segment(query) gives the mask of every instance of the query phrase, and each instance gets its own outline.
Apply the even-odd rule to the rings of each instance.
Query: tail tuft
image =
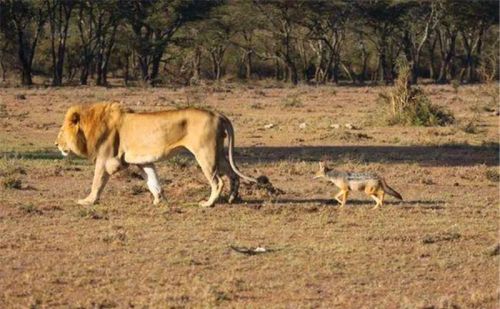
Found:
[[[270,184],[270,181],[268,177],[264,175],[260,175],[262,176],[257,177],[257,183],[260,185],[265,185]]]
[[[257,182],[255,185],[260,189],[263,189],[269,194],[274,196],[281,195],[285,193],[282,189],[275,187],[271,182],[267,176],[262,175],[256,178]]]

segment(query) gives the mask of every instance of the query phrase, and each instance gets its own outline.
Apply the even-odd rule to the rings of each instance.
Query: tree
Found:
[[[75,1],[71,0],[45,0],[50,28],[51,49],[52,63],[52,71],[53,75],[52,84],[54,86],[58,86],[62,85],[64,62],[66,48],[67,38],[71,15],[74,7]]]
[[[80,82],[83,85],[87,84],[89,74],[93,63],[95,63],[97,70],[97,85],[107,85],[107,70],[110,56],[115,40],[116,31],[121,17],[118,0],[109,0],[105,1],[91,0],[78,2],[77,23],[81,45],[81,59]]]
[[[357,26],[365,32],[365,37],[369,39],[374,45],[378,53],[379,62],[378,65],[378,79],[381,81],[392,82],[394,78],[396,59],[401,51],[401,47],[395,33],[401,29],[402,18],[405,14],[406,6],[400,3],[394,3],[389,0],[372,0],[370,1],[360,1],[355,3],[358,22]]]
[[[335,83],[339,81],[339,70],[341,62],[341,52],[343,45],[347,28],[346,25],[352,11],[352,7],[349,2],[339,1],[328,1],[326,2],[309,2],[308,5],[309,10],[306,12],[303,23],[305,27],[309,30],[310,47],[314,52],[316,56],[315,61],[315,74],[314,78],[317,83],[324,83],[331,77]]]
[[[430,34],[435,28],[438,21],[436,3],[419,1],[412,1],[401,5],[407,5],[406,13],[403,18],[402,33],[402,38],[403,50],[411,71],[411,83],[416,84],[419,76],[419,69],[422,50],[429,38]]]
[[[133,45],[136,50],[143,80],[154,86],[157,81],[161,59],[166,48],[179,28],[188,21],[196,19],[200,17],[202,13],[206,13],[211,6],[218,4],[216,1],[190,0],[179,0],[175,1],[161,0],[156,1],[150,0],[133,0],[127,1],[123,0],[122,3],[127,21],[132,29],[134,34],[134,40]]]
[[[453,6],[453,12],[465,54],[464,65],[460,75],[460,80],[464,79],[469,82],[475,82],[479,80],[477,72],[477,67],[481,61],[482,49],[485,34],[490,27],[499,23],[499,5],[498,1],[468,1],[458,6]]]
[[[272,50],[263,55],[263,58],[280,60],[286,67],[286,72],[285,79],[294,84],[298,84],[298,72],[296,60],[298,53],[296,49],[296,45],[297,41],[294,32],[298,26],[297,22],[303,14],[304,1],[286,0],[253,0],[260,12],[264,16],[267,25],[266,29],[271,35],[274,41],[272,46]]]
[[[229,2],[227,11],[231,19],[231,23],[234,34],[230,40],[232,45],[236,46],[239,50],[241,54],[240,58],[242,63],[244,64],[244,75],[247,80],[251,79],[253,71],[253,62],[255,51],[255,32],[259,29],[263,27],[261,16],[260,14],[248,14],[256,9],[255,8],[251,0],[246,0],[233,3]]]
[[[12,41],[17,45],[17,51],[21,74],[21,83],[24,85],[32,85],[32,67],[36,49],[46,21],[46,12],[41,1],[37,0],[30,1],[18,0],[8,0],[0,2],[0,27],[6,39]]]

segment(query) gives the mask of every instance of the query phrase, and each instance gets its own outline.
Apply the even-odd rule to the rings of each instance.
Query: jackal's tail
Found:
[[[403,199],[400,193],[399,193],[389,186],[384,179],[381,179],[382,189],[383,187],[384,192],[398,199],[403,200]]]

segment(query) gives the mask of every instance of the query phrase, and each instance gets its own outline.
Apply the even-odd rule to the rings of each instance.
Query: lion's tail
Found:
[[[247,181],[251,182],[258,183],[258,180],[254,178],[245,175],[239,171],[235,164],[233,156],[234,142],[235,137],[234,136],[234,131],[233,127],[231,123],[227,117],[221,114],[222,124],[228,136],[228,156],[230,165],[232,169],[238,176]]]

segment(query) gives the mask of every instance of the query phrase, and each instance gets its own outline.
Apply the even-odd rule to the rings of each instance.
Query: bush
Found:
[[[486,171],[486,178],[492,182],[497,183],[500,181],[500,175],[498,171],[498,170],[491,169]]]
[[[304,106],[302,102],[299,98],[295,97],[287,97],[287,98],[283,100],[283,107],[286,108],[299,108]]]
[[[11,176],[4,179],[3,183],[3,187],[6,189],[15,189],[19,190],[22,189],[22,183],[21,179],[18,178],[13,176]]]
[[[453,123],[455,119],[451,113],[443,108],[436,105],[432,104],[426,94],[418,87],[409,85],[411,70],[407,63],[399,64],[399,75],[393,88],[388,93],[379,93],[379,100],[383,105],[383,111],[389,113],[389,117],[386,117],[386,123],[393,125],[399,124],[409,126],[443,126]]]

